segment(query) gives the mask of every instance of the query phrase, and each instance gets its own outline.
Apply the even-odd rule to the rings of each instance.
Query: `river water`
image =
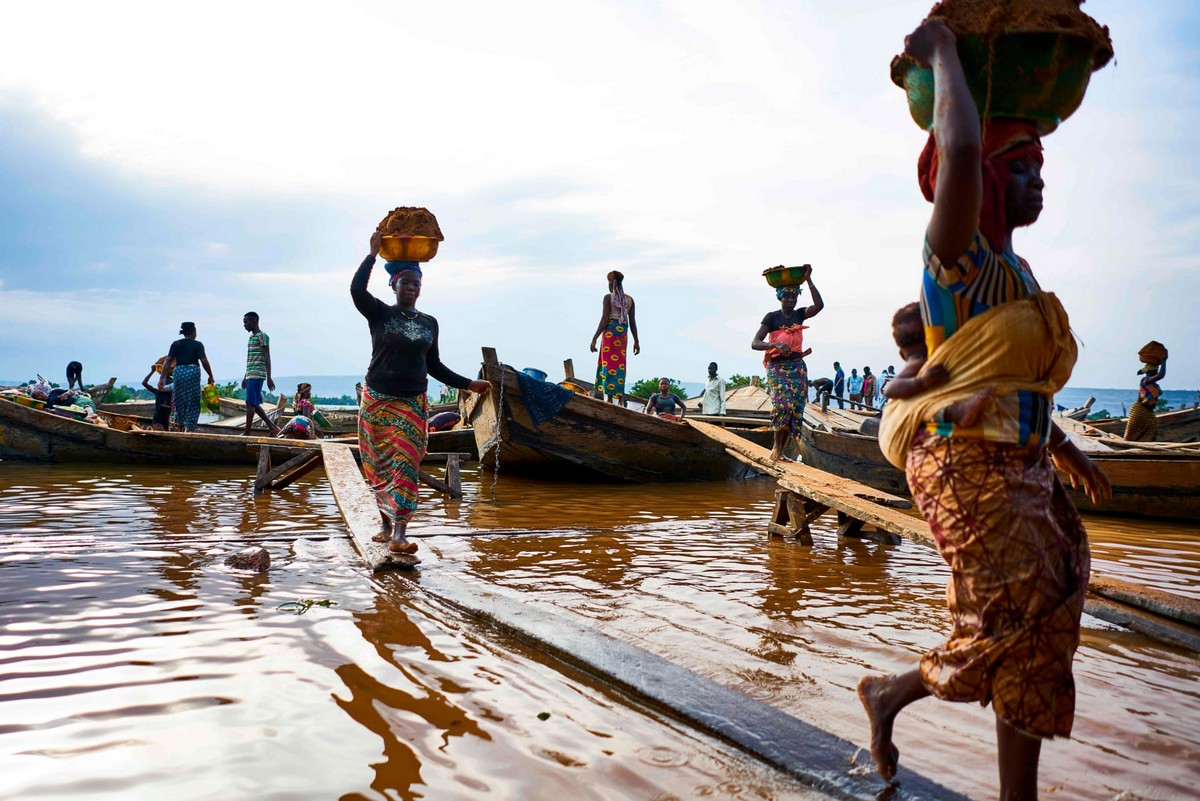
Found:
[[[675,721],[437,601],[403,575],[368,576],[362,569],[319,470],[289,489],[252,498],[249,469],[0,465],[0,797],[18,799],[553,799],[809,799],[816,795],[743,753]],[[853,688],[862,673],[905,669],[946,634],[945,567],[935,552],[920,545],[836,540],[830,527],[817,527],[812,548],[764,535],[774,487],[770,481],[648,486],[540,483],[467,471],[462,502],[424,494],[417,525],[425,571],[442,571],[589,624],[853,741],[866,743],[867,725]],[[1078,703],[1074,739],[1045,745],[1040,778],[1047,798],[1105,799],[1127,790],[1155,799],[1193,798],[1200,783],[1200,658],[1087,617],[1077,663]],[[925,700],[906,711],[896,729],[903,764],[973,798],[996,797],[994,717],[981,707]],[[1096,571],[1200,599],[1200,525],[1089,519]],[[239,574],[223,567],[224,556],[249,544],[264,544],[274,563],[266,575]],[[281,604],[328,600],[299,615]]]

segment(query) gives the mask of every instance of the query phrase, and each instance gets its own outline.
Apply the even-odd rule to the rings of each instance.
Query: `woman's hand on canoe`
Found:
[[[491,390],[492,386],[490,382],[482,379],[475,379],[477,380],[472,380],[467,388],[468,391],[478,394],[482,396],[487,394]]]
[[[1102,470],[1068,439],[1050,451],[1051,457],[1056,467],[1068,476],[1073,489],[1083,489],[1093,504],[1099,505],[1102,500],[1111,500],[1113,496],[1110,482]]]
[[[955,47],[956,40],[952,31],[943,23],[937,20],[926,19],[909,35],[905,39],[905,54],[922,67],[928,68],[937,52],[942,47]]]

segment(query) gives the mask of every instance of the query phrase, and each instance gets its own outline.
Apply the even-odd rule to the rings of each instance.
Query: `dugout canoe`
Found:
[[[24,406],[10,401],[0,400],[0,459],[28,460],[46,462],[207,463],[236,464],[256,464],[258,446],[266,443],[277,456],[297,455],[302,450],[319,449],[320,442],[254,436],[248,437],[227,433],[209,433],[211,429],[195,433],[162,432],[132,429],[137,419],[103,412],[99,414],[109,425],[99,425]]]
[[[570,391],[559,397],[565,401],[554,415],[535,426],[523,393],[521,380],[513,368],[499,364],[494,349],[484,348],[483,376],[494,388],[484,397],[472,394],[461,401],[465,419],[472,425],[481,466],[491,467],[499,457],[499,469],[550,478],[596,478],[632,482],[660,482],[722,479],[747,475],[747,468],[727,454],[723,446],[690,427]]]
[[[1200,443],[1200,408],[1190,408],[1156,413],[1158,426],[1156,442]],[[1127,417],[1086,420],[1088,425],[1107,433],[1123,436],[1126,428]]]
[[[1092,503],[1082,491],[1072,489],[1064,476],[1060,474],[1069,495],[1081,512],[1108,515],[1127,515],[1151,518],[1194,520],[1200,519],[1200,450],[1173,449],[1168,446],[1113,448],[1102,441],[1080,443],[1087,453],[1104,471],[1113,487],[1113,499],[1098,505]],[[870,423],[855,429],[839,415],[824,415],[816,406],[805,408],[805,422],[800,440],[801,459],[804,463],[825,471],[852,479],[885,492],[900,494],[908,492],[904,474],[885,460]],[[1071,436],[1078,442],[1078,434],[1072,431]]]

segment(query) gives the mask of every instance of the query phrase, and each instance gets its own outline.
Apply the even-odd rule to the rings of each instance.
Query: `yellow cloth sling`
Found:
[[[948,383],[913,398],[889,401],[884,408],[879,435],[880,446],[888,461],[903,470],[907,452],[920,427],[932,419],[937,412],[990,386],[997,397],[1024,390],[1051,396],[1065,385],[1070,376],[1077,357],[1077,348],[1065,309],[1054,294],[1042,292],[1029,298],[1006,302],[970,319],[931,354],[921,373],[934,364],[942,364],[951,375]]]

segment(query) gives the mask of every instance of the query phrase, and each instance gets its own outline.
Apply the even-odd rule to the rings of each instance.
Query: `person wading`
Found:
[[[1041,739],[1071,734],[1075,697],[1072,667],[1090,564],[1086,534],[1076,510],[1056,477],[1055,464],[1095,500],[1112,496],[1107,479],[1050,421],[1053,393],[1067,382],[1078,351],[1058,299],[1041,291],[1027,263],[1012,252],[1012,230],[1035,223],[1042,209],[1041,146],[1032,124],[985,119],[986,136],[959,61],[954,34],[940,22],[926,20],[905,41],[905,54],[934,73],[934,132],[918,165],[922,192],[935,206],[926,233],[922,309],[930,365],[941,364],[951,376],[945,385],[913,398],[886,404],[879,441],[890,462],[905,468],[910,489],[952,573],[947,593],[952,629],[949,640],[925,654],[917,667],[900,675],[863,677],[857,688],[871,724],[871,753],[884,779],[895,777],[899,754],[891,739],[895,717],[908,704],[931,695],[946,700],[991,703],[996,719],[1001,800],[1035,799]],[[935,412],[1003,380],[1004,386],[970,430],[935,420]]]
[[[367,288],[382,238],[378,230],[370,237],[370,250],[353,277],[350,289],[355,307],[368,321],[373,349],[361,395],[358,434],[364,476],[374,492],[380,509],[382,525],[375,541],[386,542],[392,553],[414,553],[418,544],[407,541],[405,530],[418,504],[418,471],[428,443],[428,376],[458,389],[484,394],[492,387],[486,380],[472,380],[455,373],[441,362],[439,352],[439,325],[436,319],[415,309],[422,285],[422,273],[418,262],[389,262],[385,264],[396,301],[390,305],[372,296]]]

